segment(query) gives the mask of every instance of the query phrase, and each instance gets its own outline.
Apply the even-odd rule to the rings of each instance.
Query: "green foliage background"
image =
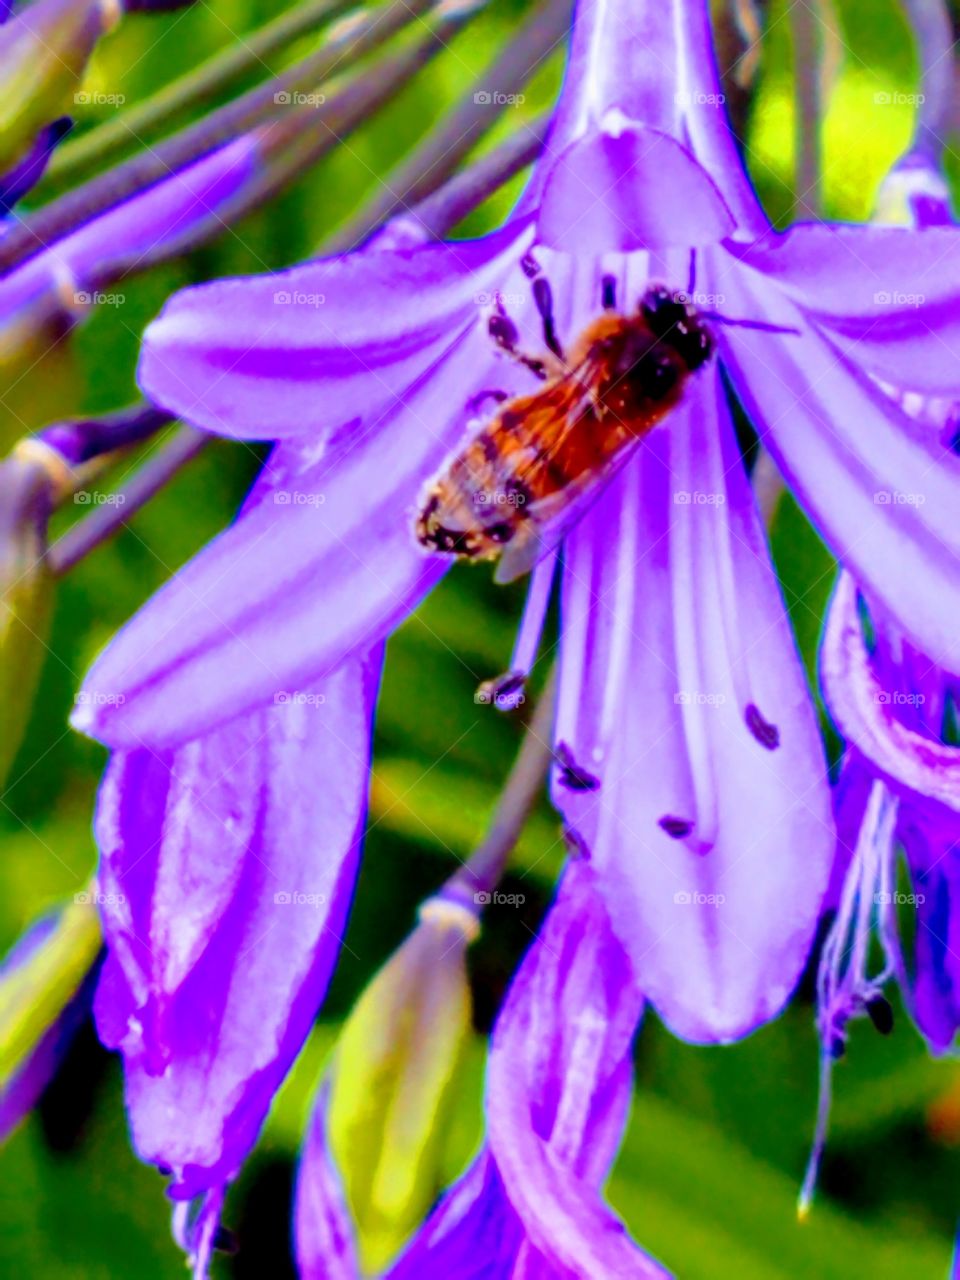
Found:
[[[932,1280],[947,1273],[960,1190],[958,1154],[942,1121],[960,1084],[954,1064],[930,1061],[903,1015],[888,1041],[859,1026],[837,1075],[832,1132],[820,1197],[810,1222],[798,1227],[794,1209],[815,1107],[816,1050],[808,981],[787,1015],[740,1046],[696,1049],[676,1042],[650,1016],[637,1044],[637,1104],[609,1192],[635,1234],[685,1280],[878,1277],[884,1280]],[[353,998],[408,930],[417,906],[479,838],[518,740],[523,717],[504,717],[472,700],[477,682],[506,667],[522,591],[494,588],[483,573],[455,572],[391,642],[378,728],[372,823],[349,936],[323,1017],[227,1207],[226,1221],[238,1230],[242,1252],[217,1264],[220,1276],[285,1276],[290,1188],[299,1136],[320,1065]],[[117,537],[62,582],[36,710],[0,807],[0,944],[5,949],[40,912],[82,888],[95,865],[89,822],[103,752],[64,728],[74,691],[87,664],[116,628],[197,549],[228,523],[258,464],[255,449],[215,443]],[[14,436],[60,413],[107,409],[131,400],[139,332],[173,289],[195,280],[289,264],[313,251],[482,69],[523,16],[521,0],[492,0],[488,7],[402,95],[280,200],[189,259],[124,284],[125,306],[103,309],[72,337],[68,357],[24,382],[5,432]],[[185,1273],[170,1237],[161,1178],[135,1161],[126,1137],[119,1068],[87,1032],[81,1037],[39,1112],[20,1126],[0,1157],[0,1274],[64,1280],[169,1280]],[[910,108],[875,103],[877,90],[916,90],[916,65],[902,14],[892,0],[842,0],[837,9],[851,50],[832,92],[824,149],[824,207],[829,217],[866,218],[879,178],[910,138]],[[561,855],[555,819],[546,806],[534,816],[518,850],[509,890],[526,894],[525,906],[493,910],[471,959],[478,1027],[449,1136],[448,1177],[461,1167],[479,1138],[484,1037],[511,973],[545,910]],[[136,101],[276,12],[268,0],[213,0],[182,13],[128,21],[102,45],[90,73],[90,87]],[[749,132],[749,161],[771,215],[784,222],[793,208],[794,129],[789,22],[783,2],[773,6]],[[773,539],[786,595],[810,671],[833,566],[814,534],[789,500],[781,508]],[[526,115],[552,100],[562,66],[555,56],[527,90]],[[471,231],[490,225],[508,209],[517,184],[471,220]],[[80,129],[111,115],[107,105],[81,116]],[[519,119],[508,110],[501,134]]]

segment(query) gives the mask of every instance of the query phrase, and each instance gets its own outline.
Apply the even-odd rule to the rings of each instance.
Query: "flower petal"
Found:
[[[564,630],[557,734],[600,784],[593,790],[571,790],[556,780],[553,798],[593,859],[615,928],[631,956],[639,984],[677,1035],[697,1041],[728,1040],[745,1034],[780,1011],[801,972],[814,931],[834,849],[825,764],[813,709],[716,373],[707,370],[663,430],[656,432],[569,541],[562,613]]]
[[[632,1074],[631,1045],[643,1006],[628,958],[612,930],[595,877],[586,865],[573,863],[567,871],[557,901],[538,940],[519,969],[495,1030],[488,1071],[487,1104],[490,1147],[510,1201],[519,1215],[532,1248],[542,1256],[545,1275],[663,1277],[666,1273],[631,1241],[622,1223],[603,1202],[598,1189],[608,1172],[620,1140],[630,1098]]]
[[[259,711],[193,746],[155,758],[147,769],[148,751],[134,752],[108,783],[102,822],[105,923],[110,952],[96,1001],[101,1038],[124,1053],[127,1095],[135,1144],[142,1158],[173,1170],[177,1198],[190,1198],[229,1180],[254,1141],[267,1108],[310,1028],[336,959],[356,866],[366,800],[370,724],[379,664],[377,655],[347,665],[325,684],[313,703],[293,702]],[[207,861],[216,910],[198,907],[204,884],[196,865]],[[172,882],[178,873],[184,884],[184,938]],[[225,860],[215,846],[217,814],[231,851]],[[186,810],[192,802],[197,825],[188,840]],[[120,784],[140,789],[131,797],[112,794]],[[231,856],[241,863],[236,873],[223,865]]]
[[[960,750],[905,726],[898,717],[896,700],[874,670],[867,651],[857,605],[856,584],[849,573],[841,572],[828,612],[821,653],[821,677],[828,706],[840,732],[899,793],[917,793],[960,812]]]
[[[352,652],[369,648],[401,622],[446,570],[447,560],[425,554],[415,541],[412,529],[418,495],[468,425],[467,400],[479,386],[502,386],[512,369],[500,370],[487,342],[479,336],[456,350],[442,370],[421,380],[401,411],[366,436],[348,431],[325,452],[288,442],[274,451],[246,508],[235,523],[173,578],[118,634],[90,672],[72,723],[114,746],[165,745],[195,737],[251,707],[283,697],[332,671]]]
[[[301,1280],[359,1280],[360,1275],[349,1212],[329,1147],[326,1130],[329,1095],[329,1083],[321,1087],[315,1104],[301,1156],[296,1188],[295,1231],[298,1270]]]
[[[524,252],[524,228],[511,224],[483,239],[349,254],[262,276],[216,281],[176,293],[145,333],[139,373],[140,386],[152,401],[213,432],[254,439],[270,439],[331,429],[357,417],[367,429],[385,413],[396,409],[412,384],[479,320],[479,304],[492,298],[506,273]]]
[[[735,223],[716,185],[688,150],[669,135],[621,120],[618,115],[609,128],[591,134],[568,147],[549,168],[545,178],[538,221],[537,241],[554,249],[582,253],[587,244],[591,255],[617,251],[660,250],[676,246],[687,247],[719,242],[733,232]]]
[[[781,234],[771,232],[752,244],[727,246],[742,264],[763,275],[768,283],[783,291],[817,323],[823,325],[844,355],[888,384],[930,394],[956,393],[960,342],[960,227],[932,227],[920,232],[901,227],[801,224]]]
[[[721,353],[756,428],[809,515],[838,558],[848,565],[873,602],[881,604],[915,645],[947,670],[960,670],[960,640],[954,620],[960,616],[960,529],[954,515],[960,488],[960,464],[930,431],[912,420],[807,323],[803,313],[782,296],[711,250],[707,270],[710,288],[725,295],[728,314],[800,329],[802,337],[727,326],[720,335]]]
[[[936,806],[903,805],[898,816],[897,834],[906,851],[917,901],[917,925],[915,943],[914,981],[911,996],[912,1013],[920,1030],[927,1038],[934,1052],[943,1052],[949,1048],[960,1029],[960,867],[960,834],[955,818]]]

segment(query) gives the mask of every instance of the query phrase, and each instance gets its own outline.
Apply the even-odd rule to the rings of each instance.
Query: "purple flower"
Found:
[[[630,312],[654,280],[715,318],[718,358],[691,377],[682,403],[623,465],[563,541],[559,708],[554,796],[642,990],[678,1035],[709,1042],[743,1035],[780,1010],[803,967],[833,857],[835,837],[820,737],[731,420],[720,367],[823,536],[912,643],[949,667],[960,535],[951,514],[958,459],[924,433],[878,382],[937,396],[952,387],[960,338],[956,230],[805,226],[775,236],[762,216],[723,117],[705,4],[600,5],[586,0],[576,26],[567,83],[545,153],[511,222],[481,240],[424,244],[411,218],[362,251],[261,278],[217,282],[179,293],[147,332],[139,377],[151,399],[212,432],[278,442],[242,515],[123,630],[93,668],[75,723],[119,752],[105,784],[99,827],[106,869],[129,901],[107,920],[111,956],[98,1003],[104,1038],[124,1049],[135,1138],[143,1157],[173,1167],[178,1195],[209,1194],[192,1247],[203,1258],[222,1187],[242,1158],[320,1000],[348,894],[365,782],[373,682],[358,666],[441,577],[449,561],[418,549],[411,528],[423,488],[476,423],[484,392],[519,395],[539,386],[528,364],[509,355],[569,343],[610,303]],[[603,1251],[638,1257],[584,1186],[597,1186],[610,1159],[621,1084],[595,1076],[600,1109],[560,1157],[553,1149],[562,1073],[548,1072],[532,1038],[510,1037],[523,1090],[514,1098],[491,1068],[489,1150],[414,1247],[458,1249],[456,1227],[496,1213],[498,1245],[542,1253],[575,1273],[604,1274]],[[265,895],[278,858],[298,889],[323,877],[334,924],[286,934]],[[514,686],[534,661],[557,558],[537,564],[513,664]],[[321,688],[324,713],[280,760],[261,747],[288,733],[278,694]],[[893,486],[928,496],[911,510],[874,499]],[[309,808],[320,844],[285,829]],[[611,958],[605,981],[622,982],[625,960]],[[571,981],[572,1010],[591,998]]]
[[[587,865],[571,864],[543,931],[518,972],[494,1032],[487,1081],[488,1142],[474,1163],[444,1198],[389,1274],[390,1279],[524,1275],[543,1277],[618,1276],[649,1280],[668,1274],[631,1242],[622,1224],[601,1199],[600,1190],[616,1154],[629,1107],[632,1077],[631,1044],[643,1005],[626,954],[612,930],[595,875]],[[297,1196],[297,1246],[302,1280],[333,1276],[351,1280],[358,1276],[348,1215],[325,1138],[326,1095],[321,1092],[302,1157]]]
[[[957,460],[919,435],[867,373],[903,382],[919,368],[927,391],[943,390],[954,376],[960,279],[950,265],[956,232],[804,225],[778,237],[764,223],[722,115],[704,6],[652,6],[634,14],[586,5],[577,24],[567,85],[545,156],[512,222],[480,241],[369,250],[268,277],[212,283],[177,295],[147,332],[140,379],[151,398],[212,431],[280,440],[261,483],[260,500],[132,621],[93,668],[88,689],[124,699],[94,699],[80,725],[114,746],[176,743],[330,670],[395,627],[443,573],[445,560],[421,554],[409,532],[419,493],[464,433],[479,392],[531,390],[532,375],[492,343],[484,300],[505,299],[522,348],[541,349],[545,292],[530,285],[531,260],[552,289],[555,328],[566,341],[598,314],[605,278],[628,309],[653,279],[686,285],[695,246],[695,301],[749,325],[717,325],[718,354],[760,433],[826,538],[919,644],[945,660],[954,645],[943,606],[956,597],[958,535],[950,513]],[[741,1035],[781,1008],[804,961],[832,853],[833,834],[819,734],[736,443],[716,362],[695,377],[682,405],[632,458],[565,542],[559,738],[599,784],[593,791],[555,787],[556,801],[599,867],[617,929],[629,943],[648,995],[679,1034],[702,1040]],[[908,512],[874,503],[874,493],[893,484],[928,491],[929,503]],[[536,607],[520,640],[524,657],[536,653]]]
[[[380,659],[352,660],[322,684],[235,720],[199,741],[158,753],[146,748],[114,753],[102,787],[96,825],[101,854],[104,928],[109,949],[95,1007],[101,1039],[124,1054],[127,1097],[135,1145],[142,1158],[165,1167],[173,1176],[172,1194],[183,1201],[206,1194],[216,1202],[255,1139],[272,1097],[304,1041],[325,991],[339,949],[365,817],[370,720]]]
[[[42,177],[54,149],[69,131],[72,125],[70,117],[64,116],[44,128],[25,157],[0,179],[0,217],[9,214],[14,206]]]
[[[831,897],[835,916],[819,962],[818,1023],[822,1045],[821,1096],[815,1142],[801,1198],[803,1212],[811,1201],[829,1115],[832,1062],[844,1053],[849,1019],[867,1015],[881,1033],[890,1032],[893,1016],[883,988],[892,977],[900,984],[905,1003],[933,1052],[946,1052],[960,1029],[960,751],[956,744],[955,704],[960,687],[957,677],[919,650],[903,632],[902,625],[842,569],[828,612],[821,653],[823,697],[847,745],[835,794],[838,842]],[[898,217],[921,229],[950,223],[949,197],[943,179],[923,152],[910,152],[892,171],[879,194],[878,217]],[[945,449],[955,450],[955,406],[949,397],[922,396],[911,390],[898,396],[918,432]],[[914,508],[925,504],[928,494],[899,488],[878,493],[881,504]],[[906,912],[915,912],[916,932],[910,964],[904,958],[899,922]],[[870,969],[871,936],[877,931],[883,959],[879,969]],[[906,859],[911,885],[902,890],[897,875],[899,849]]]

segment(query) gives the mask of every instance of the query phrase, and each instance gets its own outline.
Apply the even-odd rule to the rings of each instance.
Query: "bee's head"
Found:
[[[650,329],[659,341],[673,348],[691,371],[706,363],[713,351],[713,338],[686,295],[658,285],[649,287],[640,300],[639,309]]]

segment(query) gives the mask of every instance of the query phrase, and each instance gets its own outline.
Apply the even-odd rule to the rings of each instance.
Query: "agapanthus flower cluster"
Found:
[[[543,388],[545,373],[605,311],[632,315],[658,298],[661,343],[681,350],[693,331],[706,333],[677,405],[546,538],[534,567],[509,673],[490,687],[509,706],[541,656],[550,601],[559,599],[556,712],[549,730],[550,794],[571,853],[546,924],[517,973],[491,1040],[484,1147],[404,1249],[377,1269],[390,1276],[662,1276],[602,1198],[630,1106],[633,1040],[645,1003],[682,1039],[714,1044],[744,1037],[781,1012],[804,969],[831,884],[837,916],[821,958],[820,1023],[827,1062],[841,1050],[849,1017],[864,1012],[886,1028],[885,977],[897,973],[929,1042],[945,1049],[960,1022],[960,981],[952,954],[957,751],[946,728],[956,691],[960,537],[953,516],[960,472],[952,407],[960,352],[960,233],[941,215],[915,226],[800,224],[776,233],[761,209],[727,121],[706,0],[630,4],[581,0],[562,93],[524,194],[504,225],[480,239],[435,241],[413,208],[357,250],[267,275],[211,282],[174,295],[144,334],[139,383],[152,404],[210,433],[274,445],[237,520],[136,615],[102,653],[87,678],[73,723],[112,749],[95,816],[107,951],[94,1003],[102,1042],[122,1053],[133,1144],[170,1178],[177,1235],[200,1277],[207,1273],[223,1202],[314,1022],[338,957],[361,856],[382,645],[450,568],[452,556],[427,553],[412,534],[425,489],[502,406]],[[835,790],[735,421],[737,409],[842,567],[823,642],[823,692],[849,749]],[[336,1075],[320,1087],[297,1182],[296,1243],[303,1277],[368,1273],[330,1133]],[[256,160],[259,135],[248,135],[152,190],[150,229],[133,202],[62,242],[57,263],[80,261],[133,219],[151,241],[232,197]],[[459,880],[424,907],[409,956],[446,929],[453,969],[472,937],[483,895],[463,897]],[[896,842],[907,851],[923,925],[909,981],[896,939]],[[53,259],[40,253],[8,280],[16,301],[48,290]],[[463,1016],[459,977],[438,996],[439,1020]],[[889,969],[870,972],[869,933],[879,919]]]

